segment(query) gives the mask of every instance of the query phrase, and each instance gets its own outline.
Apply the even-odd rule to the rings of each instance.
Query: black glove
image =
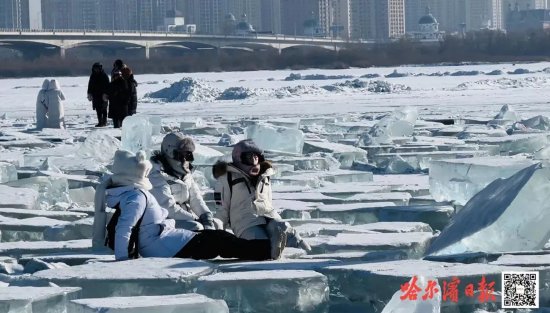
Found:
[[[214,220],[213,217],[212,213],[208,212],[207,213],[203,213],[199,218],[199,221],[203,226],[205,230],[215,230]]]

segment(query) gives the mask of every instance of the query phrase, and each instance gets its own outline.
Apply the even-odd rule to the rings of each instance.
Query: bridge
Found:
[[[114,53],[115,50],[130,49],[138,49],[147,60],[150,56],[150,51],[154,49],[167,49],[181,52],[211,49],[234,49],[252,51],[262,51],[272,49],[280,53],[286,49],[298,47],[312,47],[337,51],[350,44],[359,43],[339,39],[319,37],[304,37],[280,35],[260,35],[254,34],[239,36],[207,35],[180,33],[128,32],[113,31],[109,32],[57,30],[44,31],[0,30],[0,48],[6,48],[19,51],[24,55],[38,56],[48,50],[59,55],[63,58],[70,49],[85,48],[97,49]]]

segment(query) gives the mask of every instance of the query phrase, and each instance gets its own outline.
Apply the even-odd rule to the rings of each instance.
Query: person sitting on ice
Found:
[[[96,188],[93,236],[93,248],[97,251],[103,249],[105,238],[109,239],[111,234],[106,232],[106,225],[107,215],[105,211],[105,205],[120,211],[114,234],[112,234],[115,257],[117,261],[129,259],[137,257],[135,252],[143,257],[171,257],[201,259],[211,259],[220,256],[224,258],[236,258],[248,260],[266,260],[271,258],[270,241],[265,239],[257,240],[250,240],[240,239],[223,230],[204,230],[198,233],[183,229],[175,229],[175,220],[167,219],[168,211],[160,205],[149,191],[153,188],[147,176],[152,168],[151,162],[147,160],[145,152],[140,151],[136,154],[123,150],[118,150],[115,154],[112,169],[113,174]],[[279,237],[282,242],[284,235],[281,231]]]
[[[223,223],[219,220],[215,220],[212,213],[204,201],[200,190],[192,175],[194,155],[195,145],[192,139],[178,132],[174,132],[164,136],[161,146],[161,150],[153,152],[153,156],[151,160],[154,168],[148,176],[154,188],[150,191],[153,194],[160,205],[168,210],[169,214],[168,217],[176,220],[177,227],[184,228],[189,230],[198,231],[205,229],[223,229]]]
[[[234,147],[232,153],[232,163],[218,161],[213,168],[213,175],[219,181],[214,195],[218,206],[217,215],[221,220],[226,228],[231,228],[237,237],[247,239],[262,239],[271,238],[282,229],[287,237],[286,247],[299,247],[309,252],[311,248],[287,222],[283,222],[280,216],[274,209],[272,203],[271,177],[274,173],[271,163],[265,160],[262,150],[251,140],[247,139],[239,142]],[[283,250],[284,245],[278,248]],[[279,251],[274,251],[275,256]]]
[[[47,101],[46,92],[48,90],[50,82],[47,78],[43,82],[42,87],[38,94],[36,104],[36,129],[42,129],[46,127],[48,118],[47,114],[48,112],[48,105]]]
[[[51,79],[48,88],[45,92],[45,96],[48,109],[47,110],[47,114],[48,116],[46,124],[46,128],[58,128],[65,129],[64,110],[64,106],[63,101],[65,100],[65,96],[61,90],[59,82],[55,79]]]

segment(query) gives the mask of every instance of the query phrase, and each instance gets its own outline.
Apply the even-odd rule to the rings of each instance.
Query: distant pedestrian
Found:
[[[102,127],[107,126],[107,114],[108,102],[104,100],[103,96],[107,93],[109,86],[109,79],[108,75],[104,71],[101,63],[94,63],[92,68],[92,72],[89,79],[88,90],[87,89],[88,100],[92,102],[93,109],[96,111],[98,119],[98,123],[95,127]]]
[[[65,96],[61,90],[59,82],[55,79],[50,80],[48,90],[45,91],[45,96],[48,107],[48,116],[46,126],[48,128],[58,128],[65,129],[64,110],[64,106],[63,101],[65,100]]]
[[[128,115],[130,99],[130,91],[127,83],[124,79],[120,70],[113,73],[113,81],[109,85],[107,95],[109,102],[109,108],[108,117],[112,118],[113,122],[114,128],[120,128],[124,119]]]
[[[120,71],[126,66],[122,60],[118,59],[114,62],[113,67],[113,68],[111,72],[111,81],[115,80],[114,79],[114,77],[113,77],[115,72]]]
[[[134,77],[132,70],[127,66],[126,66],[121,69],[122,75],[126,82],[127,82],[130,93],[129,112],[127,113],[131,116],[137,113],[137,88],[138,84]]]
[[[38,94],[36,104],[36,129],[42,129],[47,126],[47,122],[48,116],[47,117],[48,109],[48,105],[46,96],[46,92],[49,87],[49,80],[45,79],[43,82],[42,87]]]

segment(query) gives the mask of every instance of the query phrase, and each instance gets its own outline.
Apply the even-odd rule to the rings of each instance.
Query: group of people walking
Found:
[[[135,114],[137,109],[137,88],[138,84],[134,77],[131,69],[121,60],[115,60],[111,74],[111,81],[104,70],[101,63],[95,63],[92,67],[92,72],[89,80],[87,93],[88,95],[88,100],[92,102],[92,108],[96,111],[98,120],[96,127],[102,127],[107,126],[107,118],[112,118],[114,128],[120,128],[125,117]]]
[[[309,251],[310,247],[288,223],[284,222],[274,209],[272,204],[271,177],[274,173],[271,163],[265,159],[263,152],[252,140],[243,140],[234,146],[231,163],[218,162],[212,169],[217,181],[214,197],[216,201],[216,218],[207,206],[197,184],[192,177],[195,145],[192,139],[176,132],[165,135],[159,151],[155,151],[149,160],[142,151],[136,154],[121,149],[116,152],[112,169],[112,175],[96,188],[93,244],[95,248],[103,247],[107,238],[112,235],[108,233],[106,206],[120,210],[114,231],[114,250],[117,261],[134,257],[133,251],[144,257],[173,257],[203,259],[211,259],[217,257],[257,260],[279,259],[286,246],[299,247]]]

